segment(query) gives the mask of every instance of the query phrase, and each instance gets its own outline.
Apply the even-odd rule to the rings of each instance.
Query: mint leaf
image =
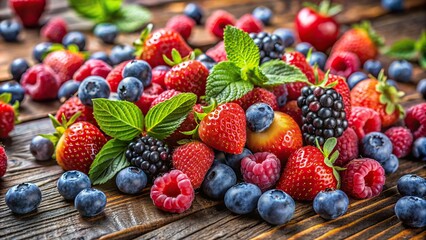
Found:
[[[138,5],[123,5],[122,7],[111,20],[117,26],[120,31],[125,32],[132,32],[136,31],[140,29],[147,23],[151,20],[151,15],[150,11],[145,8]]]
[[[167,100],[156,105],[148,111],[146,116],[145,121],[146,130],[147,134],[158,139],[162,140],[166,138],[176,130],[185,119],[196,103],[197,99],[196,95],[192,93],[181,93]]]
[[[260,58],[259,49],[257,46],[247,33],[237,28],[228,25],[225,29],[224,34],[224,42],[228,60],[232,62],[237,66],[242,69],[247,68],[247,69],[254,68],[259,66]]]
[[[105,144],[101,150],[96,156],[90,168],[89,176],[93,184],[102,184],[106,182],[112,178],[122,169],[130,165],[126,159],[124,153],[127,148],[128,142],[126,141],[121,141],[117,139],[112,139]]]
[[[8,104],[12,99],[12,94],[10,93],[4,93],[0,94],[0,102],[2,102]]]
[[[418,59],[419,65],[422,67],[420,68],[426,69],[426,52],[422,53],[421,53],[419,57],[419,61]]]
[[[207,80],[206,89],[206,95],[207,99],[215,99],[219,105],[220,104],[232,101],[240,98],[254,88],[252,83],[248,81],[244,81],[241,77],[241,70],[233,62],[225,61],[226,62],[221,62],[214,67],[212,73],[208,76]]]
[[[120,9],[123,0],[105,0],[101,1],[97,0],[68,0],[69,5],[80,15],[86,18],[91,19],[96,22],[103,22],[108,20],[112,14],[116,12]]]
[[[94,116],[102,131],[103,131],[110,136],[116,138],[120,140],[131,140],[135,137],[141,134],[143,127],[143,115],[141,111],[137,106],[130,102],[124,101],[116,101],[105,99],[99,98],[93,100]]]
[[[417,53],[416,45],[416,41],[412,39],[403,39],[394,43],[389,49],[385,51],[385,54],[392,57],[410,60],[415,58]]]
[[[285,83],[298,82],[308,82],[306,75],[298,68],[279,60],[272,60],[274,61],[269,61],[263,64],[260,68],[263,73],[269,80],[261,85],[263,86],[273,86],[280,85]]]

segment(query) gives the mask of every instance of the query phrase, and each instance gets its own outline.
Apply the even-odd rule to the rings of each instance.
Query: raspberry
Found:
[[[241,172],[243,176],[244,181],[248,183],[252,183],[256,185],[263,191],[267,190],[274,186],[280,176],[281,164],[280,160],[273,154],[268,152],[259,152],[252,155],[245,157],[241,160]]]
[[[206,54],[218,63],[227,60],[227,57],[225,49],[224,43],[225,42],[221,41],[218,43],[213,47],[207,50]]]
[[[54,17],[56,18],[51,19],[46,25],[42,27],[41,31],[41,35],[49,41],[55,43],[62,43],[63,36],[64,37],[67,33],[67,24],[63,18],[59,17]]]
[[[164,102],[164,101],[169,99],[181,93],[180,91],[177,91],[173,89],[169,90],[167,90],[158,95],[158,96],[151,104],[150,109],[159,103]]]
[[[195,21],[187,16],[183,15],[178,15],[169,19],[166,25],[166,28],[173,30],[178,33],[186,40],[190,37],[192,30],[195,25]]]
[[[74,73],[73,78],[75,80],[81,82],[85,79],[90,76],[99,76],[105,78],[108,76],[112,69],[108,64],[101,60],[93,59],[89,59]]]
[[[363,107],[352,107],[351,109],[351,113],[348,119],[349,126],[353,128],[358,137],[359,141],[360,140],[368,133],[373,132],[380,132],[381,128],[381,120],[379,114],[375,111],[369,108]]]
[[[223,39],[224,29],[227,25],[235,25],[236,20],[234,16],[228,12],[223,10],[216,10],[207,18],[206,23],[206,27],[207,31],[211,33],[215,36],[221,39]]]
[[[302,114],[301,110],[297,105],[297,101],[295,100],[291,100],[293,101],[286,102],[288,103],[284,106],[280,108],[280,111],[285,113],[291,116],[297,123],[300,127],[301,127],[303,123],[302,120]]]
[[[347,169],[341,172],[342,186],[342,190],[349,195],[355,198],[360,199],[364,199],[373,197],[378,196],[381,192],[383,188],[385,181],[385,172],[383,168],[380,163],[373,159],[367,158],[361,159],[355,159],[351,161],[345,166]]]
[[[287,100],[289,101],[293,100],[297,100],[298,98],[301,94],[301,89],[306,86],[308,86],[306,83],[302,82],[292,82],[294,83],[290,83],[286,84],[286,85],[288,92]]]
[[[59,88],[59,81],[60,81],[58,76],[51,68],[46,65],[39,64],[32,67],[25,72],[22,78],[21,83],[27,94],[34,100],[43,100],[56,99]]]
[[[393,147],[393,149],[392,153],[398,158],[402,158],[406,156],[410,153],[412,147],[413,141],[413,136],[411,132],[408,128],[404,127],[392,127],[385,132],[385,135],[389,138],[392,143]]]
[[[406,126],[410,129],[413,134],[415,140],[416,139],[422,137],[426,137],[426,103],[422,103],[417,105],[416,105],[408,109],[406,116],[405,121]]]
[[[165,89],[166,89],[166,86],[164,82],[165,77],[167,73],[170,69],[170,67],[164,65],[160,65],[152,69],[152,83],[154,83],[158,84]]]
[[[277,110],[278,108],[276,96],[271,92],[265,89],[261,88],[255,88],[249,92],[242,97],[234,101],[234,102],[238,104],[245,110],[255,103],[262,102],[267,104],[272,107],[273,110]]]
[[[243,16],[238,19],[235,25],[238,28],[248,33],[258,33],[262,31],[263,29],[263,25],[261,21],[260,21],[251,14],[244,14]]]
[[[3,177],[5,175],[7,167],[7,156],[4,148],[0,145],[0,177]]]
[[[353,73],[359,70],[360,66],[360,62],[356,54],[350,52],[346,52],[342,51],[343,52],[337,52],[331,55],[328,59],[326,63],[326,69],[330,69],[330,73],[342,76],[346,78],[347,78]]]
[[[60,107],[57,111],[55,116],[58,121],[62,123],[62,115],[65,115],[65,118],[68,120],[74,115],[78,112],[81,112],[81,115],[77,118],[75,122],[84,121],[91,123],[97,126],[97,123],[93,115],[93,109],[90,107],[83,105],[78,97],[74,96],[69,99],[60,106]]]
[[[106,80],[110,86],[111,92],[117,92],[117,89],[120,82],[123,79],[122,74],[123,70],[125,67],[131,60],[127,60],[129,61],[125,61],[114,67],[110,72],[106,78]]]
[[[358,138],[355,132],[352,128],[348,128],[344,131],[343,135],[338,138],[337,139],[337,144],[335,149],[339,152],[339,156],[336,161],[335,164],[337,166],[343,166],[350,161],[358,157],[359,153],[358,142]]]
[[[160,209],[167,212],[176,213],[181,213],[185,211],[190,208],[195,197],[194,190],[188,176],[179,170],[173,170],[156,179],[151,189],[150,196],[155,206]]]

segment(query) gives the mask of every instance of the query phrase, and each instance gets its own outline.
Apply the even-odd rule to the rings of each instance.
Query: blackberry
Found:
[[[284,44],[282,40],[278,35],[266,33],[267,32],[262,32],[258,33],[250,33],[249,35],[253,40],[258,47],[260,51],[260,64],[262,64],[268,61],[275,59],[281,59],[283,55],[285,49]]]
[[[148,136],[144,136],[136,139],[129,144],[127,149],[125,153],[126,158],[131,164],[140,168],[151,178],[151,180],[155,179],[159,174],[168,172],[171,167],[171,149],[163,142],[152,137]]]
[[[344,110],[344,104],[342,96],[333,89],[326,89],[316,86],[307,86],[302,88],[300,97],[298,98],[297,103],[302,112],[302,119],[303,123],[302,127],[303,137],[307,145],[316,145],[315,139],[317,139],[319,144],[323,145],[328,138],[341,136],[348,126],[348,123],[346,117],[346,113]]]

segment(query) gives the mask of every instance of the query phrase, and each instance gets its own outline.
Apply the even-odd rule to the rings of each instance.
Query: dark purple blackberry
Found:
[[[258,47],[260,51],[260,64],[262,64],[268,61],[275,59],[281,59],[284,53],[284,49],[285,49],[282,39],[278,36],[274,34],[270,34],[265,32],[261,32],[259,33],[250,33],[249,35],[253,40]]]
[[[153,180],[157,176],[162,173],[168,172],[171,167],[171,149],[165,144],[161,141],[149,136],[143,136],[130,143],[125,153],[126,158],[131,164],[140,168]]]
[[[344,104],[342,96],[333,89],[331,88],[327,89],[317,86],[307,86],[302,88],[300,96],[297,101],[298,106],[302,111],[302,119],[303,123],[302,128],[303,137],[306,144],[311,145],[316,145],[315,139],[317,139],[319,144],[323,145],[328,138],[341,136],[348,126],[348,123],[346,118],[346,114],[344,110]]]

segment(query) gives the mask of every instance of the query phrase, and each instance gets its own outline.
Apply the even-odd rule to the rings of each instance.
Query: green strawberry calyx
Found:
[[[363,21],[359,24],[354,24],[352,28],[357,29],[365,32],[371,40],[376,46],[380,47],[384,46],[384,38],[377,34],[375,30],[372,27],[370,22],[368,21]]]
[[[338,84],[338,80],[328,83],[330,71],[331,70],[327,70],[327,71],[324,76],[324,77],[321,81],[319,80],[318,67],[317,65],[314,65],[313,69],[315,81],[315,84],[313,84],[309,82],[308,85],[321,87],[324,88],[328,89],[329,88],[333,88]]]
[[[197,124],[195,128],[193,130],[181,132],[183,134],[188,136],[192,136],[192,139],[199,139],[198,131],[199,129],[200,122],[211,112],[217,107],[217,102],[213,99],[212,98],[210,105],[201,107],[203,112],[201,113],[194,111],[194,118]],[[184,139],[180,141],[178,141],[178,144],[184,144],[188,142],[188,139]]]
[[[403,117],[405,115],[405,111],[401,104],[400,105],[401,99],[404,95],[404,92],[400,91],[399,91],[393,86],[387,83],[387,79],[385,75],[384,74],[384,70],[382,69],[379,74],[377,79],[379,83],[376,86],[376,91],[380,93],[380,97],[379,99],[380,103],[385,105],[386,106],[385,110],[386,114],[390,115],[397,111],[399,112],[400,117]],[[370,76],[370,78],[375,78],[371,76]]]
[[[172,67],[177,65],[183,62],[196,59],[195,58],[195,52],[193,51],[188,55],[182,58],[182,57],[178,51],[174,48],[173,48],[171,53],[172,59],[169,59],[164,53],[163,55],[163,59],[165,62],[167,64]]]
[[[67,52],[75,54],[79,54],[83,56],[84,60],[87,60],[89,57],[89,52],[85,51],[80,51],[79,47],[75,44],[71,44],[66,47],[61,44],[55,43],[51,45],[46,52],[44,52],[41,58],[42,58],[43,61],[46,57],[48,55],[53,52],[66,50]]]
[[[338,166],[334,166],[335,161],[338,159],[339,155],[339,151],[337,150],[333,151],[335,148],[337,144],[337,138],[333,137],[327,139],[324,144],[322,148],[318,143],[318,139],[316,139],[316,145],[319,150],[320,150],[324,157],[324,163],[333,170],[333,175],[337,181],[337,187],[335,188],[339,189],[341,184],[340,176],[338,172],[339,171],[345,170],[346,169]]]
[[[59,140],[62,136],[67,128],[73,124],[78,118],[81,114],[80,110],[79,112],[75,113],[69,120],[67,120],[65,114],[62,114],[61,119],[62,123],[61,123],[51,114],[48,115],[51,120],[52,124],[56,131],[57,132],[55,132],[51,134],[41,134],[39,135],[49,140],[56,146]]]
[[[318,5],[308,2],[303,3],[304,6],[314,10],[323,16],[327,16],[331,17],[336,15],[342,11],[343,9],[342,5],[340,4],[332,4],[330,0],[324,0]]]
[[[144,49],[143,50],[144,42],[147,40],[151,33],[153,29],[153,24],[151,23],[147,25],[145,29],[141,31],[140,37],[133,42],[133,46],[135,47],[135,56],[137,57],[141,55]]]
[[[14,111],[15,124],[18,124],[19,122],[18,118],[19,116],[19,108],[20,106],[19,101],[15,101],[12,105],[11,102],[12,98],[12,94],[10,93],[5,92],[5,93],[0,94],[0,103],[2,102],[7,104],[11,104]]]

